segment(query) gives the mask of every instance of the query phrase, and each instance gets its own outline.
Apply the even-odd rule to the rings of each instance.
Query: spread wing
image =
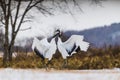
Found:
[[[67,41],[63,42],[63,46],[68,52],[69,53],[71,53],[78,47],[76,43],[82,41],[83,41],[83,39],[84,37],[80,35],[72,35]],[[72,54],[68,54],[70,55]]]
[[[37,50],[37,52],[40,52],[35,54],[39,55],[37,54],[42,55],[39,57],[49,58],[49,61],[51,59],[53,54],[55,53],[56,49],[56,45],[54,39],[52,39],[50,43],[47,41],[47,38],[41,39],[43,40],[39,40],[36,38],[34,38],[32,47],[33,51],[35,47]]]
[[[59,37],[58,41],[58,45],[59,43],[58,48],[61,48],[59,50],[61,53],[63,57],[64,55],[67,56],[72,55],[73,51],[74,52],[79,46],[81,50],[86,51],[87,51],[88,47],[89,47],[89,43],[84,41],[83,42],[84,37],[80,35],[73,35],[66,41],[64,42],[63,43]],[[66,52],[67,52],[67,53],[66,54]]]
[[[48,58],[50,61],[52,58],[53,54],[55,54],[57,47],[56,46],[55,39],[53,38],[50,43],[50,46],[48,50],[45,54],[45,58]]]
[[[35,46],[37,50],[43,55],[44,52],[49,48],[50,44],[48,43],[46,38],[45,38],[41,40],[36,39],[38,38],[34,38],[32,46],[33,51],[34,50]]]
[[[78,41],[80,42],[76,44],[80,47],[80,49],[83,51],[87,51],[87,50],[89,47],[89,43],[85,41]]]

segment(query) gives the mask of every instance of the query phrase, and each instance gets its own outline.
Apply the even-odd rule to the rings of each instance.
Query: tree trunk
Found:
[[[4,51],[3,60],[3,64],[5,67],[8,61],[8,48],[6,42],[4,45]]]
[[[6,42],[5,42],[4,46],[4,50],[3,61],[3,65],[7,65],[5,64],[12,61],[12,55],[13,51],[14,41],[16,39],[12,39],[11,44],[10,44]]]
[[[8,56],[9,52],[8,47],[9,49],[9,20],[8,18],[7,20],[8,16],[6,16],[5,21],[5,37],[4,46],[4,50],[3,61],[3,65],[7,66],[6,65],[8,61]]]
[[[3,61],[3,65],[7,67],[8,66],[7,63],[10,63],[12,60],[12,54],[13,50],[12,52],[13,48],[13,44],[12,46],[10,46],[7,44],[4,45],[4,50]]]
[[[12,56],[14,44],[14,41],[9,47],[9,52],[8,50],[9,54],[8,56],[10,63],[12,60]]]
[[[14,43],[10,45],[5,42],[4,46],[4,50],[3,61],[3,65],[5,65],[10,62],[12,61],[12,55]]]
[[[6,36],[7,35],[9,35],[5,33],[5,40],[4,45],[4,50],[3,61],[3,65],[6,65],[8,61],[8,53],[9,55],[8,46],[9,48],[8,36]]]
[[[13,51],[12,47],[9,47],[9,50],[8,59],[10,63],[12,60],[12,51],[13,53],[12,49]]]

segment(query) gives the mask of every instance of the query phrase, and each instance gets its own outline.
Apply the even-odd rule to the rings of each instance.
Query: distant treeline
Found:
[[[25,42],[28,42],[23,44],[25,44],[25,46],[18,45],[17,47],[15,44],[14,48],[15,53],[16,52],[20,51],[18,52],[30,52],[31,50],[32,40],[34,39],[31,38]],[[4,44],[3,46],[4,40],[4,35],[2,30],[0,28],[0,51],[3,51],[3,48]],[[18,42],[21,44],[22,44],[23,41]]]

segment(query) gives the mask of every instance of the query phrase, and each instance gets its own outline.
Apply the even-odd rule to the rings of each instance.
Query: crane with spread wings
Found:
[[[53,37],[49,43],[47,39],[48,38],[41,39],[43,40],[39,40],[36,38],[34,38],[32,46],[32,49],[36,54],[37,55],[42,58],[42,59],[45,63],[45,58],[48,58],[49,61],[48,62],[46,65],[46,70],[47,68],[48,63],[49,64],[51,59],[52,59],[53,54],[55,54],[57,47],[56,46],[55,37]]]
[[[57,47],[59,51],[62,55],[63,59],[65,59],[64,65],[67,64],[67,60],[66,59],[67,57],[72,55],[79,47],[81,51],[87,51],[87,50],[89,47],[89,43],[85,41],[84,40],[84,36],[80,35],[72,35],[69,39],[64,42],[62,42],[61,37],[60,39],[61,34],[60,30],[56,30],[56,33],[59,35],[57,43]]]

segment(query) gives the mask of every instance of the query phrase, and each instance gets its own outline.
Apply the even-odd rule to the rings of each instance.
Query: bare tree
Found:
[[[23,13],[20,17],[20,19],[19,17],[21,5],[22,5],[22,0],[15,1],[13,0],[0,0],[0,7],[2,10],[3,14],[2,21],[1,19],[2,24],[4,24],[5,35],[4,40],[5,38],[4,45],[4,50],[3,61],[3,65],[6,65],[6,63],[12,61],[12,52],[15,40],[16,37],[18,32],[20,29],[21,25],[24,21],[24,19],[28,11],[39,3],[43,2],[45,0],[31,0],[25,5],[27,5],[25,9],[24,7],[24,11]],[[14,11],[14,17],[12,14],[13,9],[17,9],[15,10]],[[11,30],[11,36],[9,38],[10,32],[9,34],[9,30]],[[12,7],[13,5],[14,2],[16,4],[15,7]],[[19,21],[17,20],[19,19]],[[11,26],[11,29],[10,28]]]

